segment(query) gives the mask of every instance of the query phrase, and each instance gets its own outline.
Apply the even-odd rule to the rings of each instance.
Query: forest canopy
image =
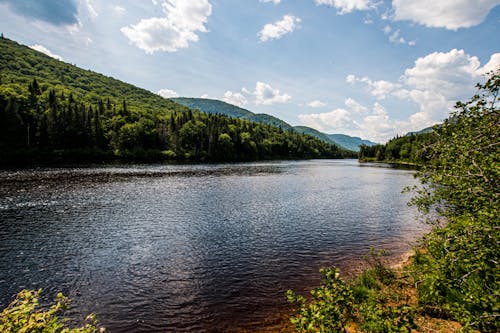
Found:
[[[3,163],[15,162],[25,164],[47,161],[68,161],[73,162],[127,160],[246,161],[268,159],[340,158],[353,154],[334,145],[323,142],[313,137],[271,126],[214,114],[207,114],[187,108],[150,92],[112,78],[56,60],[29,48],[4,38],[0,42],[0,156]]]

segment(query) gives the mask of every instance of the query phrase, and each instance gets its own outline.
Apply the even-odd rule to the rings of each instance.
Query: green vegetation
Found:
[[[297,332],[347,332],[348,328],[350,332],[356,331],[369,332],[410,332],[415,326],[415,311],[408,303],[408,298],[404,293],[404,280],[397,276],[396,272],[383,264],[381,259],[386,253],[373,251],[366,257],[369,268],[355,280],[346,282],[341,278],[338,269],[322,269],[323,284],[311,291],[312,299],[308,303],[305,297],[296,294],[291,291],[286,292],[289,302],[296,304],[298,308],[296,315],[290,319]]]
[[[426,132],[414,134],[409,134],[405,136],[393,138],[383,145],[381,144],[370,146],[364,144],[360,145],[359,158],[362,161],[384,162],[421,165],[429,162],[431,157],[429,151],[429,146],[436,141],[437,137],[436,132],[432,131],[430,132]]]
[[[234,118],[243,119],[255,122],[269,125],[279,127],[287,131],[293,131],[311,136],[319,139],[329,144],[337,145],[343,149],[355,152],[359,151],[359,147],[362,143],[368,146],[374,145],[375,143],[355,137],[351,137],[343,134],[326,134],[306,126],[293,126],[276,117],[266,114],[256,114],[250,111],[231,104],[226,103],[222,101],[210,99],[178,97],[180,98],[170,98],[174,101],[187,107],[211,114],[222,114]],[[353,153],[349,157],[357,156]]]
[[[339,158],[350,154],[336,146],[321,141],[313,137],[283,130],[277,127],[215,114],[208,114],[192,110],[152,93],[117,80],[58,61],[7,39],[0,39],[0,164],[15,163],[25,165],[40,162],[87,162],[121,160],[158,161],[165,160],[218,161],[243,161],[269,159]]]
[[[0,313],[0,331],[4,333],[16,333],[20,332],[33,333],[41,332],[46,333],[90,333],[105,332],[104,328],[97,328],[97,321],[93,315],[89,315],[87,318],[88,323],[81,327],[77,328],[69,328],[66,324],[66,319],[57,317],[57,314],[66,309],[67,310],[70,300],[59,293],[57,296],[56,302],[45,311],[38,309],[41,290],[33,291],[24,290],[20,292],[12,303]]]
[[[347,149],[358,152],[360,150],[360,146],[363,145],[368,146],[372,146],[376,145],[376,143],[356,137],[352,137],[347,135],[341,134],[328,134],[328,137],[335,143]]]
[[[500,69],[490,76],[484,84],[478,84],[479,92],[470,101],[457,103],[455,114],[436,130],[437,140],[428,147],[430,162],[425,164],[419,175],[423,186],[417,190],[418,195],[412,202],[424,211],[437,206],[441,215],[447,218],[447,222],[444,226],[436,225],[434,231],[425,238],[425,251],[415,261],[417,272],[419,298],[424,310],[460,321],[465,327],[487,332],[498,332],[500,328],[500,220],[498,216],[500,209],[500,164],[499,140],[500,110],[497,104],[500,85]]]
[[[421,168],[417,175],[422,183],[411,202],[424,212],[434,209],[442,216],[433,222],[433,230],[423,238],[422,248],[417,250],[406,270],[398,274],[386,268],[377,259],[358,280],[348,283],[341,280],[335,270],[323,270],[324,285],[312,291],[313,298],[309,304],[303,299],[289,292],[288,299],[299,304],[298,316],[290,318],[299,332],[344,332],[348,324],[363,332],[409,332],[419,322],[427,323],[433,320],[452,320],[460,323],[462,331],[500,332],[500,220],[497,215],[500,210],[500,165],[499,139],[500,111],[497,105],[500,86],[500,69],[491,74],[484,84],[478,84],[479,92],[470,101],[457,103],[455,113],[440,126],[434,127],[434,131],[393,139],[384,146],[362,147],[360,158],[373,158],[377,160],[406,161],[420,164]],[[417,298],[412,302],[411,289]]]

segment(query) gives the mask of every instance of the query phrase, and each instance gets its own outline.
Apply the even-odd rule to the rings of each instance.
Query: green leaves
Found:
[[[40,288],[38,291],[24,290],[20,292],[12,303],[0,313],[0,332],[7,333],[29,333],[33,332],[54,333],[91,333],[104,332],[104,328],[97,329],[97,322],[94,315],[87,316],[88,323],[79,328],[70,328],[66,326],[65,319],[61,319],[56,315],[69,307],[69,299],[59,293],[56,298],[56,302],[45,311],[37,309],[39,302],[39,297],[42,291]]]
[[[442,316],[449,316],[461,322],[468,329],[478,329],[482,331],[491,332],[500,330],[499,318],[500,272],[499,268],[500,240],[500,220],[497,215],[500,210],[500,150],[500,111],[497,105],[497,99],[500,83],[500,69],[491,74],[484,84],[478,84],[479,93],[466,102],[457,103],[455,112],[441,127],[436,129],[438,139],[429,148],[432,158],[432,163],[426,165],[419,174],[423,185],[412,202],[424,211],[433,206],[440,208],[441,214],[447,217],[447,224],[441,228],[437,228],[425,238],[425,243],[428,260],[415,262],[416,271],[424,272],[417,275],[419,299],[424,309],[430,313],[438,313]]]
[[[323,276],[323,285],[311,291],[312,301],[308,304],[303,296],[297,295],[289,290],[287,296],[289,302],[297,304],[299,308],[296,316],[291,318],[291,322],[295,325],[297,332],[345,332],[345,329],[353,313],[354,301],[352,290],[339,276],[339,269],[323,269],[320,271]]]

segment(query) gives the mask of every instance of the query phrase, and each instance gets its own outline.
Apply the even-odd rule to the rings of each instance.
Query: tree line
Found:
[[[119,100],[110,98],[100,99],[94,104],[77,97],[70,91],[47,88],[43,90],[35,77],[26,88],[26,93],[19,96],[10,95],[4,90],[0,90],[0,147],[5,159],[17,159],[24,153],[39,157],[41,153],[48,157],[52,155],[92,158],[114,158],[160,160],[164,159],[206,161],[244,161],[283,158],[339,158],[347,155],[346,151],[309,136],[271,126],[214,114],[207,114],[185,108],[178,110],[161,110],[151,113],[129,108],[125,99]]]

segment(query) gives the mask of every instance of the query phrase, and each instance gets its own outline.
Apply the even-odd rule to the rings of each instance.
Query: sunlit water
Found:
[[[400,194],[404,186],[416,184],[411,171],[357,164],[354,160],[317,161],[206,165],[169,165],[0,171],[0,306],[5,307],[22,288],[43,288],[46,296],[51,300],[59,290],[73,299],[71,317],[79,319],[92,311],[109,332],[145,331],[178,332],[189,331],[202,332],[231,331],[240,328],[263,330],[289,308],[284,294],[287,289],[305,291],[319,283],[319,267],[336,265],[351,270],[372,247],[390,249],[394,255],[404,254],[424,228],[415,209],[406,205],[410,196]]]

